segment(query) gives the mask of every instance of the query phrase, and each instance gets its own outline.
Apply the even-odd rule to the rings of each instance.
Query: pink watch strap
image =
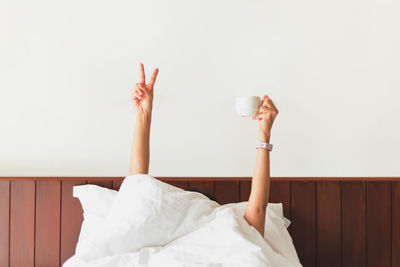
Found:
[[[272,151],[273,145],[268,143],[262,142],[260,143],[258,143],[256,147],[256,149],[266,149],[270,151]]]

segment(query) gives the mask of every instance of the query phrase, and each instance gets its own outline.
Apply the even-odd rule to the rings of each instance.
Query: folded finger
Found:
[[[144,94],[144,90],[142,89],[143,87],[139,84],[141,83],[136,83],[135,89],[134,92],[138,95],[143,96]]]
[[[265,106],[276,111],[278,111],[278,110],[271,99],[268,97],[264,99],[264,106]]]
[[[144,83],[138,83],[138,89],[142,91],[143,92],[147,91],[146,90],[146,88]]]
[[[264,113],[260,113],[258,116],[257,120],[261,121],[261,120],[265,118],[265,114]]]
[[[138,89],[134,91],[136,92],[135,93],[138,95],[142,96],[144,93],[142,89]]]
[[[272,109],[266,106],[261,106],[259,110],[259,113],[264,114],[269,112],[273,110]]]
[[[135,92],[135,97],[138,99],[142,99],[143,97],[143,96]]]
[[[139,94],[137,90],[135,90],[132,94],[132,96],[136,97],[140,95]]]

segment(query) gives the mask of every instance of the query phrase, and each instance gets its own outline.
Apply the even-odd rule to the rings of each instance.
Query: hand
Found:
[[[276,117],[279,112],[278,110],[270,98],[266,95],[264,95],[264,98],[260,107],[257,115],[252,117],[253,120],[258,120],[259,122],[259,127],[260,141],[265,142],[269,142],[271,129],[274,121]]]
[[[155,69],[150,80],[148,84],[146,84],[145,80],[145,76],[144,67],[142,63],[140,63],[140,83],[136,83],[134,93],[133,91],[132,98],[135,104],[136,113],[139,114],[147,113],[151,113],[152,109],[153,95],[154,84],[156,80],[156,78],[158,74],[158,68]]]

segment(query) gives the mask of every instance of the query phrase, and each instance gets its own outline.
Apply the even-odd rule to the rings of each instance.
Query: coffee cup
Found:
[[[258,113],[261,103],[262,99],[258,96],[241,96],[236,98],[236,111],[239,116],[244,117],[250,117],[254,116]]]

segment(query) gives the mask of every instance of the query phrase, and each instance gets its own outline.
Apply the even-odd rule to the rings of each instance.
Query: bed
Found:
[[[400,178],[314,178],[272,178],[270,198],[270,202],[283,203],[284,215],[292,221],[289,230],[301,262],[305,266],[400,266]],[[59,266],[74,253],[82,221],[82,209],[78,200],[72,197],[73,185],[94,184],[118,190],[122,182],[123,177],[0,177],[0,266]],[[232,203],[247,200],[250,192],[251,178],[219,177],[221,178],[203,177],[181,178],[174,177],[160,177],[159,179],[180,188],[197,187],[214,194],[220,203]]]

